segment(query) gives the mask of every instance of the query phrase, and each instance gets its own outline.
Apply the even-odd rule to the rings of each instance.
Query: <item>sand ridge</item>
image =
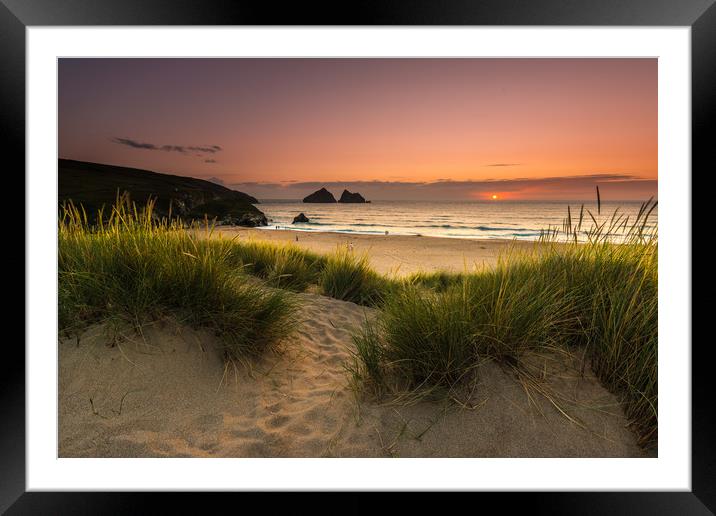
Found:
[[[62,339],[59,343],[59,457],[518,457],[643,457],[615,398],[600,386],[587,367],[583,377],[573,363],[545,357],[533,357],[535,372],[548,367],[553,373],[548,384],[574,421],[570,421],[547,399],[525,389],[512,373],[491,362],[481,367],[471,410],[446,401],[422,400],[408,406],[356,396],[344,366],[351,360],[351,331],[376,313],[371,309],[314,294],[298,294],[301,306],[299,325],[294,335],[260,359],[233,367],[224,365],[214,336],[168,319],[143,327],[140,335],[129,332],[127,339],[113,344],[103,326],[93,326],[79,339]]]

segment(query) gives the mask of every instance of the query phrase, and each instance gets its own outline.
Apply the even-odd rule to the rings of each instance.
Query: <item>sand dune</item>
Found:
[[[352,350],[351,330],[373,314],[373,310],[313,294],[300,294],[303,319],[295,335],[259,360],[249,364],[226,367],[216,350],[214,337],[173,321],[160,321],[112,345],[105,327],[94,326],[79,339],[64,339],[59,344],[59,457],[588,457],[643,457],[614,397],[602,388],[587,368],[584,377],[566,361],[532,357],[537,371],[546,367],[554,373],[542,387],[552,389],[552,397],[574,422],[570,421],[550,400],[529,390],[494,363],[483,365],[469,409],[450,402],[424,400],[408,406],[357,398],[344,368]]]

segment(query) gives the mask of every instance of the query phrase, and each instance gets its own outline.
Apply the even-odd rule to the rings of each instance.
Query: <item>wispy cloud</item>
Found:
[[[137,149],[157,151],[174,152],[185,154],[189,152],[197,152],[214,154],[223,150],[219,145],[186,145],[164,144],[160,145],[152,143],[138,141],[130,138],[114,137],[111,142]]]
[[[519,166],[522,164],[520,163],[493,163],[485,165],[487,167],[510,167]]]
[[[217,160],[213,159],[205,159],[204,162],[207,163],[217,163]]]

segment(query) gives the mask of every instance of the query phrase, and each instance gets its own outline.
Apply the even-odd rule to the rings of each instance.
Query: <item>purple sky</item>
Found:
[[[213,180],[262,198],[299,198],[324,185],[339,195],[342,188],[357,189],[373,199],[479,199],[497,195],[502,199],[592,199],[596,183],[608,200],[645,199],[657,192],[657,60],[651,59],[59,59],[59,157],[134,167]]]

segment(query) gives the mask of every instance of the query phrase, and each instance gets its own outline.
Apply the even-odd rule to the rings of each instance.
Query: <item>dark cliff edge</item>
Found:
[[[58,159],[58,205],[70,200],[76,205],[82,205],[90,218],[94,219],[99,209],[104,206],[105,213],[115,203],[118,193],[127,192],[132,201],[142,207],[150,198],[156,200],[155,211],[160,218],[169,215],[170,205],[172,215],[187,221],[208,218],[222,224],[230,224],[248,226],[267,226],[266,216],[252,204],[258,204],[258,200],[249,195],[209,181],[189,177],[166,174],[133,168],[64,159]]]

